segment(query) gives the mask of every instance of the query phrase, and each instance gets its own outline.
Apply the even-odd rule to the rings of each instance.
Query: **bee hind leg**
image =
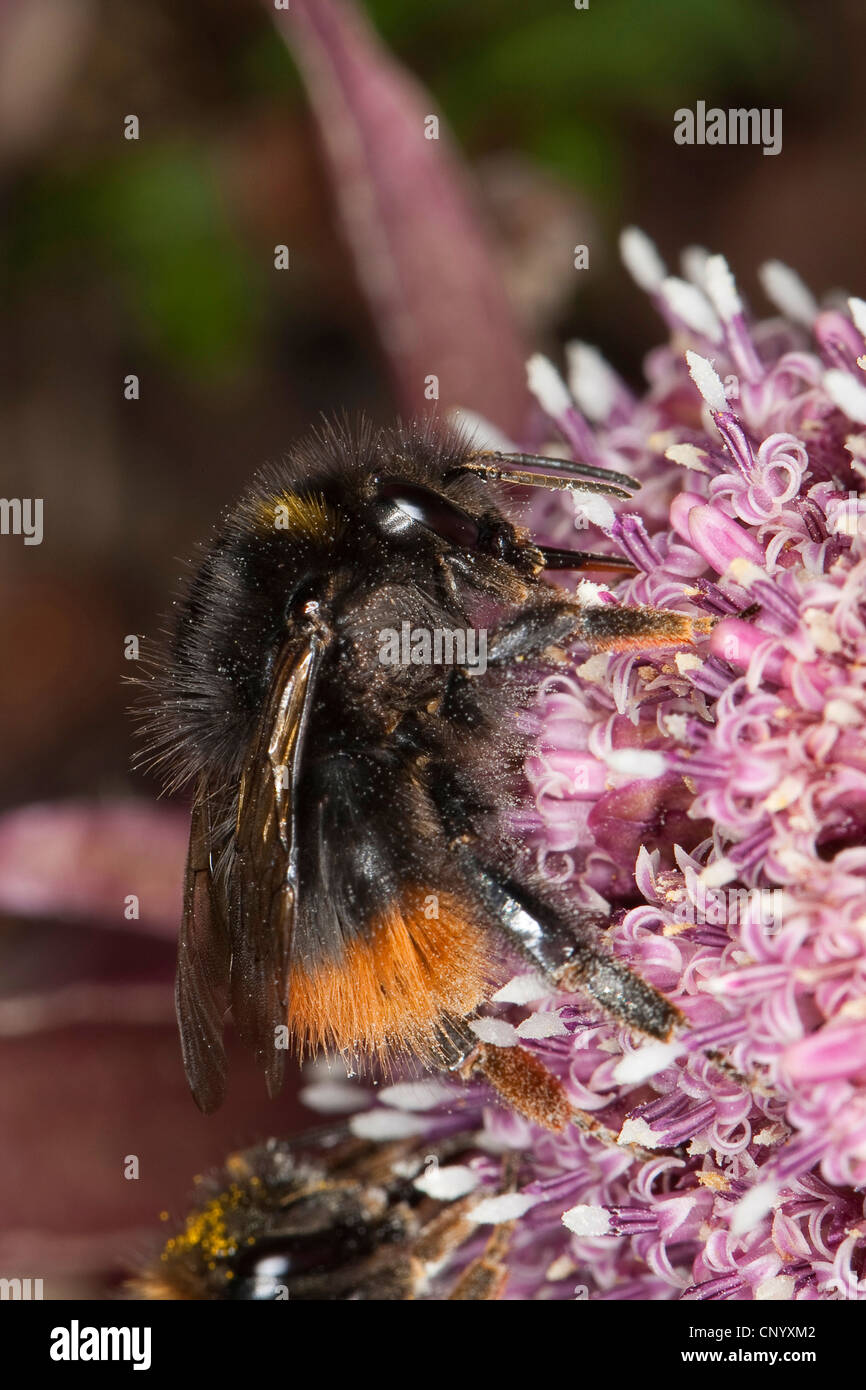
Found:
[[[510,1107],[530,1121],[554,1132],[561,1132],[572,1124],[607,1145],[618,1144],[617,1134],[592,1114],[573,1105],[562,1084],[533,1053],[521,1046],[505,1047],[482,1043],[472,1050],[460,1068],[461,1075],[467,1079],[474,1074],[481,1074]]]

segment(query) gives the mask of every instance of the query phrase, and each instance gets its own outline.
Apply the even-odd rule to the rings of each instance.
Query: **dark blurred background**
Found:
[[[162,1208],[180,1209],[193,1172],[232,1144],[303,1122],[290,1100],[269,1108],[258,1079],[242,1069],[225,1117],[202,1121],[185,1092],[171,1014],[175,877],[184,816],[153,813],[157,784],[132,768],[124,637],[137,633],[147,654],[187,556],[258,464],[277,455],[322,412],[347,406],[383,419],[411,403],[336,211],[341,191],[321,148],[321,117],[269,6],[246,0],[7,0],[0,9],[0,164],[5,321],[0,397],[3,496],[45,498],[45,539],[38,547],[0,536],[0,797],[0,906],[0,1132],[0,1275],[50,1275],[53,1292],[101,1293],[115,1285]],[[769,256],[791,263],[814,289],[866,293],[862,80],[866,11],[858,0],[815,5],[806,0],[594,0],[580,13],[565,0],[366,0],[365,13],[390,52],[431,94],[421,106],[449,124],[469,171],[467,198],[512,320],[515,349],[556,351],[572,335],[597,343],[632,380],[661,330],[617,260],[616,236],[625,223],[643,226],[675,268],[681,248],[696,243],[724,253],[762,312],[755,270]],[[673,142],[673,111],[702,99],[709,105],[783,108],[783,149],[680,147]],[[412,194],[435,230],[438,206],[421,182]],[[460,405],[492,407],[471,372]],[[140,1181],[122,1179],[123,1157],[141,1155]],[[574,270],[572,247],[587,243],[591,268]],[[141,918],[123,917],[126,894],[141,894]],[[274,245],[290,247],[291,270],[274,269]],[[140,400],[124,400],[124,377],[139,376]],[[140,119],[139,141],[122,138],[128,113]],[[40,855],[48,867],[49,888],[38,890]],[[461,238],[448,251],[459,271]]]

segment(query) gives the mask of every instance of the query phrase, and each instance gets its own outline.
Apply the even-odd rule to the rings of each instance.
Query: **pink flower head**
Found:
[[[624,237],[625,260],[670,327],[671,341],[647,358],[647,391],[635,398],[593,349],[572,346],[568,387],[551,364],[533,358],[529,377],[554,430],[575,454],[640,479],[639,512],[610,509],[599,546],[629,557],[640,573],[612,592],[587,586],[589,601],[641,603],[707,614],[718,620],[706,644],[676,654],[574,655],[572,665],[543,681],[533,718],[537,744],[526,768],[535,800],[514,821],[533,845],[541,871],[565,884],[577,902],[609,913],[611,948],[680,1007],[688,1023],[674,1044],[659,1044],[627,1032],[577,997],[534,1001],[540,1023],[517,1034],[565,1083],[575,1106],[601,1116],[621,1142],[607,1147],[576,1129],[555,1136],[488,1108],[490,1138],[524,1153],[523,1192],[534,1200],[515,1224],[506,1297],[572,1298],[578,1286],[595,1298],[866,1298],[866,620],[866,448],[865,305],[821,311],[791,271],[774,264],[763,280],[783,319],[750,323],[724,258],[709,257],[697,285],[667,276],[647,241],[634,231]],[[588,517],[556,495],[538,502],[534,523],[561,545]],[[511,1004],[512,1023],[533,1013]]]

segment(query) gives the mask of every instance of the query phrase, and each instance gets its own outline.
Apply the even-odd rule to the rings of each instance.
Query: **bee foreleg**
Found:
[[[646,607],[610,605],[584,606],[571,599],[554,598],[528,606],[488,636],[487,665],[506,665],[542,655],[547,651],[579,645],[594,651],[640,650],[649,647],[688,645],[710,630],[711,620],[703,616],[695,617],[679,612]]]

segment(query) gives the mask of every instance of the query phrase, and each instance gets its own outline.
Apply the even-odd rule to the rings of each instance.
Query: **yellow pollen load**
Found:
[[[187,1220],[185,1230],[167,1242],[162,1258],[165,1259],[198,1248],[208,1262],[208,1268],[215,1268],[214,1261],[233,1255],[236,1251],[235,1240],[228,1234],[225,1218],[226,1212],[242,1205],[247,1200],[244,1191],[236,1184],[232,1184],[229,1189],[210,1201],[202,1210],[194,1213]]]

